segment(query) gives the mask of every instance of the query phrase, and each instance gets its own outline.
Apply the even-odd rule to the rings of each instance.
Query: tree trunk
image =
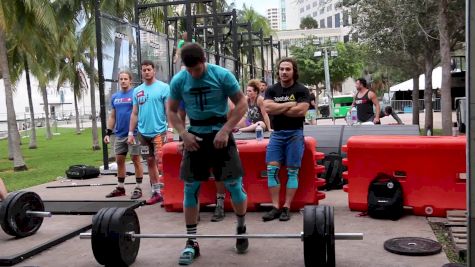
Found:
[[[49,117],[49,105],[48,100],[46,87],[45,85],[41,85],[40,87],[43,100],[45,117],[46,131],[46,139],[48,140],[52,139],[51,126],[50,128]]]
[[[2,71],[2,75],[4,83],[5,91],[5,98],[7,111],[8,131],[8,135],[11,136],[12,149],[13,159],[13,166],[14,171],[22,171],[27,169],[21,150],[20,145],[20,141],[13,102],[13,97],[10,78],[9,71],[5,36],[3,31],[0,27],[0,68]]]
[[[29,148],[30,149],[35,149],[37,148],[36,127],[35,125],[34,110],[31,92],[30,74],[29,72],[28,61],[26,57],[25,56],[24,60],[27,88],[30,115],[31,129]]]
[[[114,53],[113,66],[112,75],[111,79],[116,79],[118,78],[119,66],[119,61],[121,53],[121,47],[122,39],[116,37],[114,41]],[[112,88],[111,92],[117,92],[118,88],[118,83],[112,83]]]
[[[76,130],[76,134],[81,134],[80,123],[79,118],[79,114],[78,103],[76,94],[74,94],[74,100],[75,114]]]
[[[450,51],[450,47],[447,17],[448,9],[448,0],[440,0],[439,5],[439,14],[438,19],[440,39],[440,52],[442,68],[441,95],[441,105],[442,125],[442,129],[443,135],[452,135],[452,108],[451,85],[451,63],[450,65],[451,58]]]
[[[92,48],[90,51],[90,68],[92,73],[89,73],[90,83],[90,94],[91,102],[92,124],[92,134],[93,142],[92,149],[94,150],[98,150],[102,147],[99,146],[98,138],[97,119],[96,114],[95,95],[94,66],[94,54]]]
[[[13,154],[13,143],[10,133],[9,135],[10,131],[10,128],[8,124],[7,136],[8,134],[8,158],[9,160],[13,160],[14,159]]]
[[[419,74],[417,74],[413,76],[413,82],[412,101],[413,102],[412,109],[412,124],[415,125],[420,125],[419,116],[419,110],[420,112],[419,103]]]
[[[432,88],[432,80],[433,64],[432,55],[426,53],[425,60],[425,82],[424,99],[425,117],[425,121],[424,132],[426,135],[433,135],[433,118],[432,95],[433,95]],[[430,134],[429,133],[430,130]]]

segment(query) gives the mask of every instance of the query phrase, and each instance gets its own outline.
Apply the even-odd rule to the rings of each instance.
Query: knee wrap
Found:
[[[269,165],[267,165],[267,171],[268,183],[268,187],[275,187],[279,185],[279,179],[278,175],[280,168],[279,166]]]
[[[193,182],[185,182],[184,191],[184,202],[183,204],[185,208],[192,208],[197,206],[198,200],[198,194],[200,186],[201,183],[197,181]]]
[[[239,178],[234,180],[226,181],[224,181],[225,188],[230,192],[231,198],[233,203],[238,204],[243,202],[247,199],[247,195],[242,186],[242,177]]]
[[[287,169],[288,175],[287,188],[292,189],[297,189],[298,187],[298,178],[299,168],[289,168]]]

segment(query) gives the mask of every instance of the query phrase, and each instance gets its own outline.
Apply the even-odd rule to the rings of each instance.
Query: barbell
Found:
[[[304,258],[305,266],[335,266],[335,240],[359,240],[363,239],[363,233],[334,233],[334,224],[333,207],[318,205],[320,206],[305,206],[303,213],[303,232],[295,234],[243,234],[243,235],[231,234],[141,234],[139,221],[136,213],[133,209],[127,208],[103,208],[97,214],[93,216],[91,233],[80,233],[80,239],[91,239],[91,245],[94,256],[98,263],[108,266],[129,266],[135,261],[140,247],[140,239],[145,238],[219,238],[254,238],[273,239],[277,238],[282,239],[299,239],[303,241],[304,249]]]
[[[44,211],[44,205],[39,195],[33,192],[21,191],[17,191],[9,194],[0,206],[0,224],[5,233],[9,235],[21,238],[22,237],[26,237],[34,234],[38,231],[42,224],[44,217],[51,217],[52,213]]]

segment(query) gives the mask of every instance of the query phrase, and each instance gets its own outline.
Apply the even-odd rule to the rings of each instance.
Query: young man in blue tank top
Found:
[[[141,64],[142,77],[144,81],[141,85],[134,89],[133,98],[133,108],[131,116],[128,137],[128,142],[132,144],[135,140],[133,133],[134,129],[138,126],[138,136],[141,146],[141,154],[147,161],[149,176],[152,187],[152,197],[145,202],[148,206],[163,201],[161,190],[163,186],[163,180],[160,178],[157,166],[160,160],[158,153],[166,141],[166,134],[168,127],[166,113],[166,105],[169,94],[169,85],[160,81],[155,78],[155,72],[154,63],[149,60],[144,60]]]
[[[136,186],[130,199],[137,199],[142,197],[142,191],[141,187],[143,176],[143,170],[140,158],[140,146],[137,144],[129,144],[127,141],[131,115],[133,107],[133,89],[131,88],[132,74],[128,71],[121,71],[119,74],[119,82],[121,90],[113,95],[111,98],[111,108],[110,116],[107,122],[107,131],[103,141],[107,144],[110,142],[110,135],[114,132],[116,137],[114,145],[115,156],[118,169],[117,172],[118,186],[110,193],[105,197],[109,198],[112,197],[125,196],[125,190],[124,185],[126,174],[125,160],[128,152],[130,152],[131,158],[135,168]],[[133,131],[134,136],[136,135],[137,131]]]
[[[236,144],[233,138],[232,130],[246,112],[247,104],[236,79],[228,70],[216,65],[206,63],[205,53],[202,47],[194,42],[182,46],[181,58],[186,68],[175,75],[170,84],[171,91],[170,96],[168,118],[183,140],[184,144],[184,152],[180,172],[180,177],[184,182],[184,209],[187,234],[196,234],[197,228],[199,189],[202,181],[208,180],[211,168],[216,181],[222,181],[230,194],[237,220],[237,227],[236,231],[238,235],[246,233],[245,217],[247,205],[247,196],[242,186],[243,171]],[[195,258],[200,255],[199,247],[195,238],[189,238],[179,257],[179,264],[184,265],[191,264]],[[182,99],[185,103],[186,109],[190,122],[190,127],[186,129],[178,114],[179,105]],[[248,248],[248,238],[237,238],[235,248],[238,253],[245,253]],[[234,103],[235,107],[228,116],[228,98]]]
[[[356,106],[357,110],[357,114],[358,122],[372,122],[375,124],[380,124],[380,106],[379,102],[375,93],[367,88],[367,82],[364,78],[360,78],[356,80],[355,86],[357,90],[352,106]],[[373,109],[373,104],[375,108],[375,112]]]
[[[282,58],[278,65],[278,82],[267,89],[264,102],[267,113],[272,115],[272,124],[273,130],[267,147],[266,156],[268,185],[272,200],[273,208],[262,217],[263,221],[269,221],[277,218],[281,221],[288,221],[290,218],[290,207],[294,196],[298,188],[298,175],[304,151],[304,140],[303,129],[306,113],[309,107],[309,89],[297,82],[298,78],[298,69],[296,61],[291,58]],[[285,202],[281,209],[279,197],[280,190],[279,171],[282,165],[286,165],[288,179],[286,187]]]

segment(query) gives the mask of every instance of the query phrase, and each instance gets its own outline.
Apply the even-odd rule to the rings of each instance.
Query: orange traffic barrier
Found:
[[[268,139],[262,141],[250,140],[236,140],[241,161],[244,169],[243,186],[247,193],[248,197],[248,211],[255,211],[262,203],[271,203],[270,194],[267,185],[267,176],[265,156]],[[325,181],[322,179],[317,179],[317,174],[324,171],[323,166],[317,165],[317,160],[323,159],[324,154],[316,151],[316,140],[310,137],[305,137],[305,149],[301,168],[299,172],[299,186],[291,206],[291,210],[298,210],[309,204],[317,205],[319,200],[325,198],[325,194],[318,191],[317,187],[323,185]],[[167,211],[182,211],[183,193],[183,183],[179,178],[179,168],[181,160],[181,153],[178,149],[178,143],[169,143],[164,146],[162,151],[163,175],[165,185],[164,192],[164,206]],[[200,205],[204,206],[215,203],[216,193],[215,182],[211,180],[203,183],[200,188]],[[285,185],[287,181],[287,175],[286,168],[282,167],[280,172],[281,184]],[[225,201],[225,209],[229,211],[232,210],[228,191]],[[285,186],[282,186],[281,195],[282,202],[284,199],[284,190]]]
[[[367,197],[369,184],[376,177],[377,173],[382,172],[393,176],[399,180],[403,189],[404,205],[412,208],[413,214],[418,215],[442,217],[446,216],[446,211],[453,209],[466,209],[466,137],[440,136],[436,137],[416,136],[353,136],[348,140],[347,145],[343,147],[343,151],[347,153],[347,158],[343,160],[343,164],[347,166],[348,171],[343,173],[343,177],[349,182],[343,189],[347,193],[350,210],[367,211]]]

